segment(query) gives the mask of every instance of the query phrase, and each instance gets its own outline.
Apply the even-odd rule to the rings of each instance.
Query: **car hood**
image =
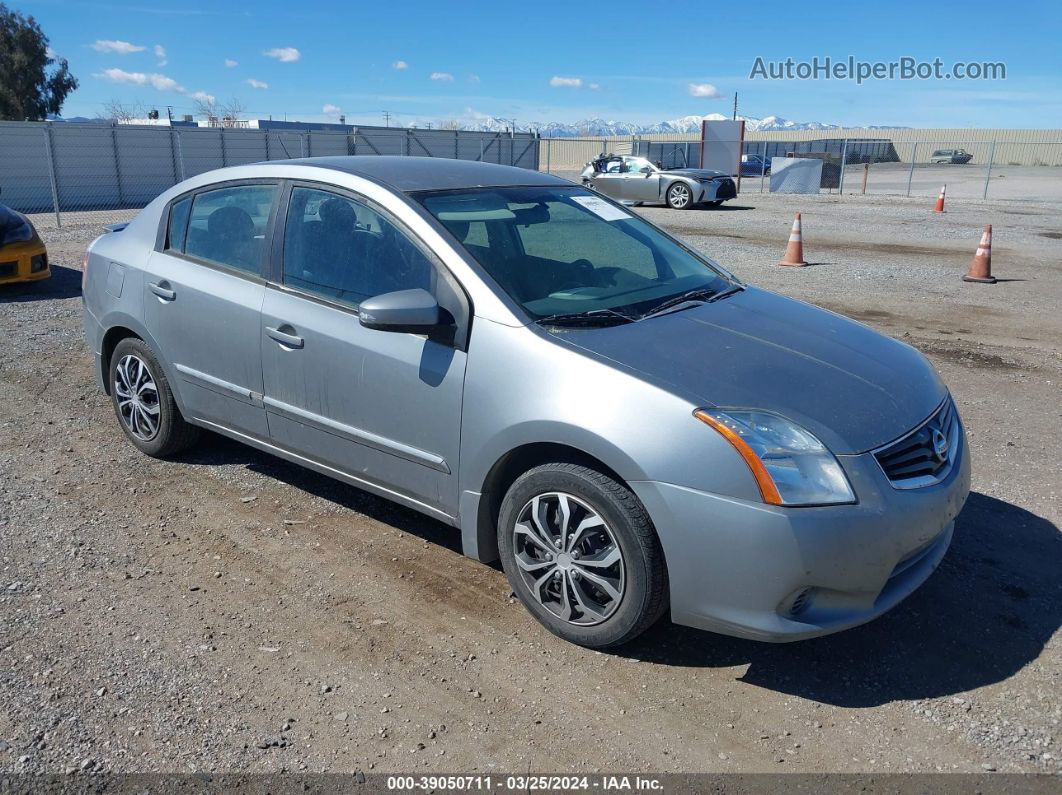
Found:
[[[721,171],[709,169],[666,169],[661,173],[685,176],[695,179],[700,179],[730,176]]]
[[[649,380],[707,404],[725,408],[756,408],[780,414],[804,426],[837,454],[864,453],[900,436],[929,416],[946,395],[946,388],[928,360],[915,349],[838,314],[752,287],[725,299],[625,325],[590,329],[565,329],[557,335],[566,342],[619,363]]]

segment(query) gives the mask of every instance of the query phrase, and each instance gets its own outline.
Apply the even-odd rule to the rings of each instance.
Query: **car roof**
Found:
[[[479,187],[571,185],[569,181],[551,175],[522,168],[485,162],[432,157],[367,155],[369,156],[333,156],[302,158],[278,161],[269,161],[269,165],[282,164],[310,166],[329,169],[367,178],[401,192]]]

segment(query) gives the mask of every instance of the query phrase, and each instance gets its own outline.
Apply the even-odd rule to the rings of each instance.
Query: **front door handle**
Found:
[[[163,281],[159,283],[149,283],[150,290],[157,296],[165,301],[172,301],[176,299],[176,294],[174,290],[169,288],[168,282]]]
[[[304,340],[302,337],[284,332],[275,327],[266,327],[266,332],[269,337],[285,346],[292,348],[302,348],[304,344]]]

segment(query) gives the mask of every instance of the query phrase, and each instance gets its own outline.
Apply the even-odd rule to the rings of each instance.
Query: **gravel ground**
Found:
[[[214,436],[179,461],[160,462],[142,456],[123,440],[106,397],[97,394],[80,327],[80,262],[97,220],[42,231],[56,266],[50,282],[0,291],[0,511],[0,694],[0,770],[6,772],[139,771],[708,772],[1062,771],[1060,679],[1062,422],[1062,219],[1053,205],[952,202],[945,216],[934,216],[925,200],[746,195],[718,210],[640,210],[753,282],[847,314],[925,350],[949,383],[968,426],[974,457],[974,490],[942,567],[915,595],[876,623],[831,637],[783,646],[762,645],[664,624],[622,651],[603,655],[565,644],[541,629],[512,597],[501,571],[461,557],[452,529],[366,494]],[[961,282],[984,223],[995,224],[994,287]],[[803,211],[808,269],[776,268],[795,210]]]

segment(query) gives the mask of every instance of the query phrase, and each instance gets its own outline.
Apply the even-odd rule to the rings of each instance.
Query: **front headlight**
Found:
[[[697,409],[693,415],[725,437],[744,458],[757,482],[764,502],[775,505],[798,506],[853,503],[855,496],[837,460],[814,435],[792,422],[777,415],[757,410],[739,410]]]

